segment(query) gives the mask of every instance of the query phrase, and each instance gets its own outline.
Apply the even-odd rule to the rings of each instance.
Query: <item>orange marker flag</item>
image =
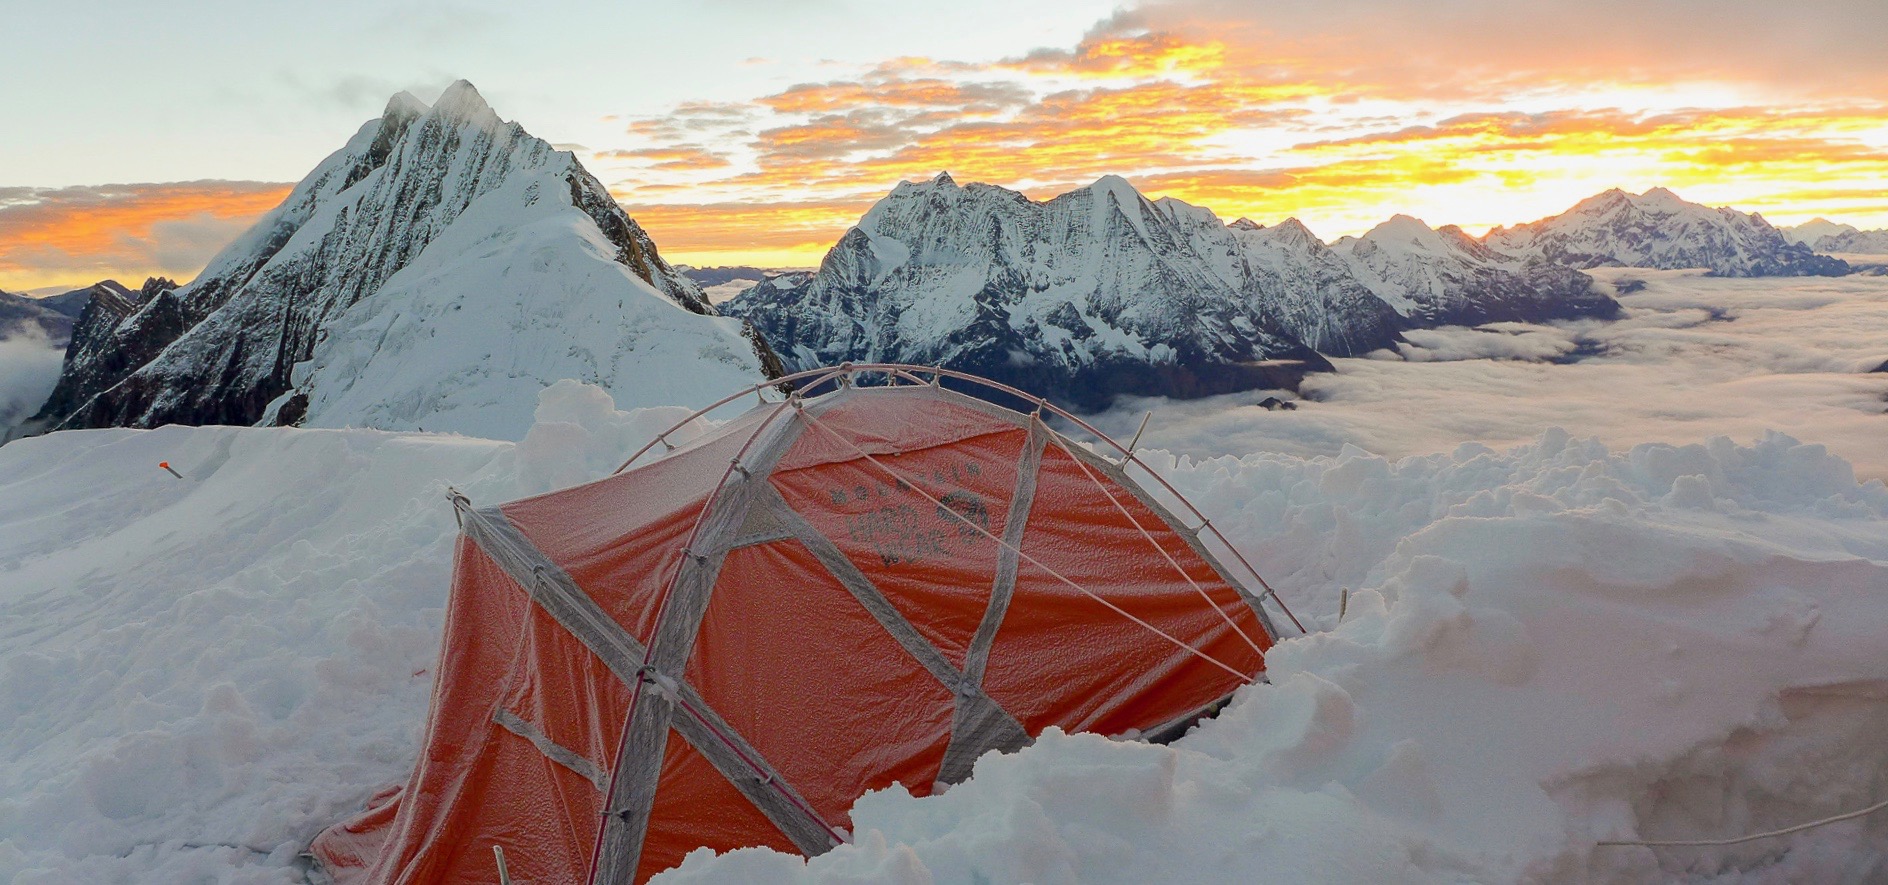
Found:
[[[161,461],[158,466],[165,470],[178,479],[184,478],[179,473],[171,467],[168,461]]]

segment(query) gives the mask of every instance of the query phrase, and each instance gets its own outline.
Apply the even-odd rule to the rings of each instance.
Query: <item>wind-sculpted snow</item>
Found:
[[[1265,387],[1293,386],[1304,372],[1329,370],[1329,363],[1299,337],[1327,325],[1346,325],[1348,317],[1324,315],[1333,300],[1324,293],[1300,294],[1267,277],[1264,291],[1236,287],[1258,273],[1228,254],[1218,270],[1194,254],[1197,225],[1176,223],[1175,214],[1146,201],[1123,180],[1111,177],[1040,204],[1000,187],[978,184],[961,187],[942,174],[928,183],[902,183],[845,234],[812,276],[786,275],[761,283],[724,305],[724,311],[753,320],[793,368],[868,359],[936,364],[975,372],[1084,407],[1099,407],[1120,393],[1192,396]],[[1380,306],[1357,300],[1365,310],[1350,343],[1366,350],[1393,341]],[[1272,303],[1296,298],[1309,303],[1284,311]],[[1302,330],[1292,328],[1287,319],[1309,320]],[[1225,245],[1235,239],[1214,221]],[[1331,335],[1328,344],[1344,345],[1344,337]]]
[[[1603,446],[1556,430],[1506,452],[1478,445],[1394,462],[1352,449],[1330,458],[1262,454],[1194,460],[1144,450],[1256,562],[1316,634],[1283,642],[1269,654],[1270,684],[1246,688],[1218,718],[1169,747],[1052,732],[1023,752],[983,757],[972,780],[922,800],[895,788],[866,796],[854,809],[854,842],[811,862],[762,850],[693,856],[661,882],[1490,882],[1879,882],[1888,872],[1888,820],[1863,819],[1740,848],[1665,852],[1595,845],[1602,838],[1714,838],[1772,829],[1860,807],[1888,794],[1888,492],[1821,448],[1775,434],[1749,444]],[[365,430],[179,427],[58,433],[0,446],[0,756],[0,880],[27,885],[72,882],[301,882],[307,840],[410,771],[426,715],[456,529],[442,494],[452,484],[483,505],[597,478],[683,413],[678,408],[619,413],[599,388],[566,382],[543,391],[533,427],[520,443]],[[1341,588],[1351,589],[1346,619],[1335,613]]]
[[[1270,683],[1245,688],[1226,711],[1171,747],[1051,733],[1023,752],[981,758],[972,779],[941,796],[915,799],[896,787],[866,796],[853,808],[854,841],[810,862],[762,849],[692,856],[657,883],[1195,882],[1656,883],[1672,881],[1873,883],[1888,875],[1888,821],[1873,818],[1736,848],[1669,851],[1596,845],[1599,840],[1717,838],[1775,829],[1863,807],[1888,795],[1888,654],[1888,488],[1856,484],[1847,465],[1818,448],[1776,435],[1754,445],[1640,446],[1619,453],[1556,431],[1508,453],[1468,444],[1452,454],[1391,462],[1354,450],[1335,458],[1229,457],[1196,462],[1155,459],[1266,571],[1320,633],[1282,643],[1268,655]],[[1351,588],[1346,620],[1334,617],[1340,588]]]
[[[762,375],[772,354],[737,321],[717,319],[696,286],[661,260],[653,243],[572,156],[498,118],[471,86],[461,80],[429,107],[404,93],[305,178],[281,205],[213,259],[199,280],[112,315],[75,353],[42,419],[64,428],[279,421],[417,427],[437,408],[447,412],[426,425],[515,437],[525,430],[533,390],[569,376],[609,385],[629,402],[700,402],[704,389],[726,387]]]
[[[1580,202],[1565,213],[1531,223],[1489,231],[1483,241],[1493,249],[1519,257],[1579,268],[1626,266],[1662,269],[1704,268],[1721,277],[1846,275],[1849,266],[1840,260],[1815,254],[1810,247],[1789,240],[1760,216],[1726,208],[1712,208],[1684,201],[1665,188],[1654,188],[1636,196],[1615,188]]]
[[[1362,283],[1417,326],[1466,325],[1511,321],[1534,322],[1591,316],[1605,318],[1618,314],[1619,306],[1611,297],[1595,289],[1592,277],[1569,268],[1542,262],[1525,262],[1497,253],[1452,225],[1435,230],[1411,216],[1397,215],[1358,238],[1343,238],[1334,247]]]

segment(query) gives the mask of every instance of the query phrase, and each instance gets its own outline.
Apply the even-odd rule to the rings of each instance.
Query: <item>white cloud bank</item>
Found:
[[[65,348],[54,345],[36,326],[30,326],[20,333],[0,340],[0,440],[5,440],[8,431],[37,411],[51,393],[60,375]]]
[[[1401,360],[1380,352],[1375,359],[1336,360],[1339,372],[1307,380],[1300,410],[1269,413],[1255,406],[1263,392],[1190,401],[1128,400],[1099,420],[1102,429],[1126,439],[1147,409],[1156,411],[1142,444],[1197,456],[1271,451],[1297,455],[1337,454],[1347,444],[1390,457],[1445,452],[1466,441],[1500,448],[1527,442],[1553,426],[1618,447],[1646,441],[1693,443],[1721,435],[1748,442],[1774,429],[1822,445],[1854,463],[1862,477],[1888,477],[1888,373],[1868,372],[1888,359],[1888,277],[1741,280],[1705,278],[1689,272],[1607,271],[1610,276],[1644,278],[1645,288],[1621,297],[1627,318],[1540,326],[1505,323],[1479,330],[1454,328],[1411,333]]]

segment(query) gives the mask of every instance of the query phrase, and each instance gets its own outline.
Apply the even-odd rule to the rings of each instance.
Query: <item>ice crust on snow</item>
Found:
[[[1556,430],[1506,452],[1470,443],[1444,454],[1390,461],[1350,448],[1335,457],[1143,455],[1211,515],[1318,633],[1280,643],[1269,657],[1271,684],[1247,687],[1221,716],[1169,748],[1052,732],[1026,751],[980,759],[975,777],[940,796],[915,800],[896,788],[867,796],[854,810],[856,842],[810,862],[762,850],[695,855],[661,882],[1137,882],[1876,881],[1888,873],[1888,820],[1856,820],[1756,846],[1673,855],[1593,845],[1598,838],[1705,838],[1768,829],[1858,807],[1888,792],[1888,653],[1888,491],[1824,449],[1786,437],[1613,449]],[[296,856],[314,834],[407,773],[419,743],[440,631],[454,529],[445,486],[487,504],[595,478],[683,414],[679,408],[620,412],[602,389],[569,381],[543,391],[530,430],[519,443],[365,430],[190,428],[64,432],[0,446],[0,616],[0,789],[0,878],[21,884],[84,881],[302,882]],[[1334,615],[1341,588],[1353,590],[1345,622]],[[186,479],[155,469],[168,459]]]

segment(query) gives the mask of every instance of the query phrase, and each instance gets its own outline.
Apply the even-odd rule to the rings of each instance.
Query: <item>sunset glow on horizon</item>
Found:
[[[616,135],[570,146],[654,238],[669,261],[699,265],[812,266],[868,207],[898,183],[947,171],[960,183],[995,183],[1043,200],[1112,173],[1124,176],[1151,198],[1167,196],[1268,225],[1296,216],[1326,240],[1360,233],[1399,212],[1479,234],[1494,226],[1534,221],[1607,189],[1671,188],[1686,200],[1759,212],[1778,225],[1824,217],[1866,228],[1888,227],[1888,105],[1874,97],[1888,81],[1888,65],[1853,64],[1839,76],[1793,74],[1790,66],[1827,52],[1807,36],[1787,52],[1655,42],[1691,28],[1700,45],[1728,39],[1707,21],[1647,19],[1638,29],[1592,30],[1579,54],[1532,47],[1517,34],[1573,27],[1551,10],[1510,15],[1500,35],[1353,0],[1362,24],[1341,34],[1296,7],[1257,17],[1238,4],[1201,1],[1145,5],[1094,24],[1077,43],[982,60],[895,54],[870,63],[820,62],[829,78],[776,85],[758,74],[743,98],[682,101],[649,113],[607,115],[597,126]],[[91,189],[0,188],[0,290],[82,284],[106,276],[192,275],[215,248],[280,199],[288,185],[201,181]],[[558,125],[494,98],[499,114],[556,141]],[[1619,15],[1652,16],[1609,1],[1599,5]],[[1762,8],[1740,6],[1734,14],[1763,17]]]

